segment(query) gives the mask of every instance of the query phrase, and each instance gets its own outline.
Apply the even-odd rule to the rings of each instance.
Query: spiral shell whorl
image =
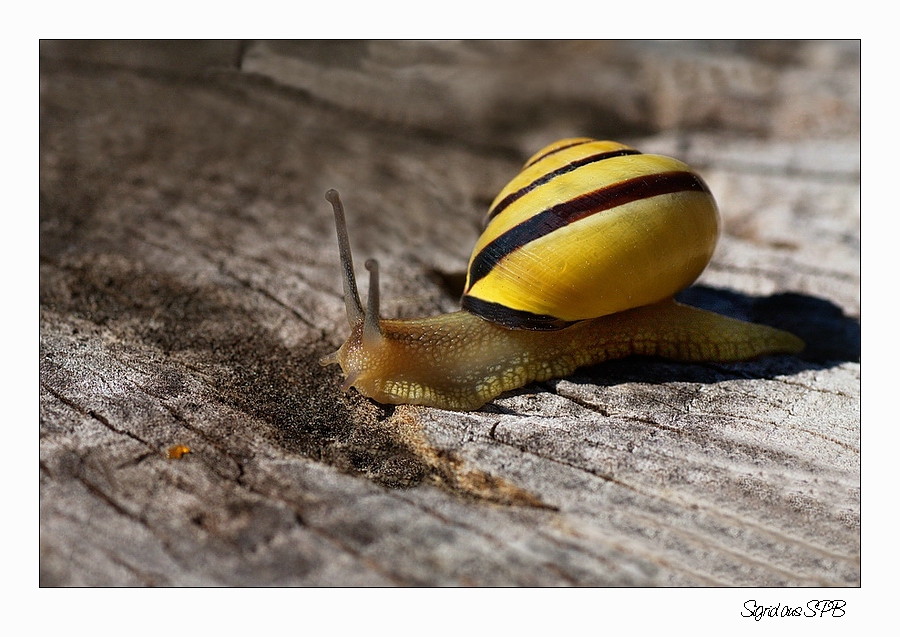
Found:
[[[718,239],[718,207],[703,180],[684,163],[667,157],[643,154],[623,144],[581,138],[556,142],[534,155],[496,198],[488,214],[488,222],[472,253],[462,307],[509,328],[557,329],[571,323],[653,303],[669,297],[691,284],[708,264]]]

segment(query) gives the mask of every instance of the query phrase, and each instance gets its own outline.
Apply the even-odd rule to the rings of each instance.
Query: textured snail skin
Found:
[[[364,340],[362,323],[357,324],[340,350],[322,360],[322,364],[339,363],[346,377],[343,390],[355,387],[360,393],[379,402],[393,404],[418,404],[454,410],[475,410],[502,393],[534,382],[567,376],[580,367],[633,355],[652,355],[680,361],[730,362],[750,359],[767,354],[800,352],[805,344],[795,335],[763,325],[745,322],[681,304],[670,299],[651,305],[584,321],[558,331],[509,330],[463,311],[422,319],[381,321],[382,338],[375,343]]]

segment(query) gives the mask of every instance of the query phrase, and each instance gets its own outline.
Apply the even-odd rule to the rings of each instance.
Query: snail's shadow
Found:
[[[767,325],[792,332],[804,340],[807,346],[801,354],[765,356],[752,361],[729,363],[681,363],[650,357],[630,357],[580,369],[566,380],[608,387],[628,382],[659,383],[676,382],[713,383],[736,378],[765,379],[815,369],[825,369],[847,362],[860,362],[860,322],[855,318],[847,315],[835,304],[827,300],[803,294],[785,293],[761,297],[705,286],[693,286],[676,296],[680,302],[738,319]],[[482,409],[507,414],[508,409],[490,402]],[[507,396],[532,391],[526,387],[506,394]],[[547,385],[553,388],[558,381],[548,381]]]
[[[765,356],[752,361],[725,363],[681,363],[650,357],[633,357],[604,363],[579,370],[570,380],[609,386],[627,382],[645,382],[649,383],[680,382],[713,383],[736,378],[767,379],[814,369],[826,369],[844,362],[858,362],[860,358],[860,323],[856,318],[848,316],[836,304],[824,299],[797,293],[783,293],[765,297],[758,297],[724,289],[693,285],[676,296],[680,302],[738,319],[767,325],[792,332],[804,340],[807,346],[800,354]]]
[[[762,297],[697,284],[680,293],[675,297],[680,302],[741,320],[764,324],[794,333],[805,341],[806,347],[800,354],[767,356],[753,361],[729,363],[681,363],[650,357],[634,357],[606,362],[579,370],[567,380],[610,386],[626,382],[642,382],[657,383],[677,381],[711,383],[731,378],[771,378],[812,369],[824,369],[846,362],[860,362],[860,324],[857,318],[846,315],[839,306],[825,299],[798,293],[784,293]],[[457,298],[461,295],[465,280],[465,273],[432,272],[433,279],[449,294]],[[526,387],[504,394],[508,396],[531,391]],[[490,403],[482,409],[504,411],[500,406]]]
[[[805,341],[806,347],[799,355],[778,357],[805,361],[807,368],[820,368],[843,362],[860,362],[860,324],[858,319],[846,315],[840,307],[828,300],[808,295],[795,293],[783,293],[765,297],[758,297],[718,288],[699,285],[686,289],[676,297],[680,302],[735,318],[771,326],[794,333]]]

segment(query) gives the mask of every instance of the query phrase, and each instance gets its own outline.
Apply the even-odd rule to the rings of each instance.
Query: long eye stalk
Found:
[[[331,189],[326,192],[325,197],[333,206],[342,270],[342,278],[345,304],[348,321],[351,327],[363,320],[364,313],[359,296],[354,271],[352,257],[343,206],[338,191]]]

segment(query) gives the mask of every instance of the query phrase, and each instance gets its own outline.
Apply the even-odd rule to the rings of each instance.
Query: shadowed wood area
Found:
[[[42,586],[183,585],[858,586],[860,582],[860,48],[858,42],[649,43],[581,42],[303,42],[101,43],[44,41],[41,46],[40,177],[40,582]],[[323,193],[334,187],[343,195],[357,265],[372,256],[381,262],[382,314],[387,317],[431,315],[457,309],[465,266],[489,203],[529,156],[551,140],[570,136],[607,138],[684,160],[702,175],[719,202],[724,229],[711,265],[679,300],[724,314],[792,330],[809,344],[804,353],[733,364],[679,364],[635,357],[580,370],[568,378],[526,386],[468,414],[410,406],[388,407],[340,390],[340,372],[317,364],[348,336],[332,217]]]

